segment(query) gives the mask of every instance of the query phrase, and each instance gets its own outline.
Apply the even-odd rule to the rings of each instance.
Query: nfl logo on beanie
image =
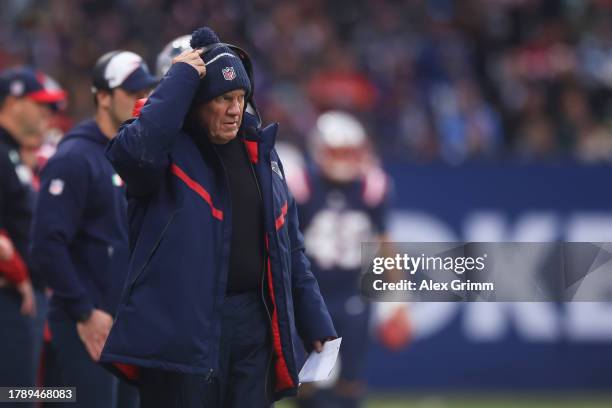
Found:
[[[223,69],[222,71],[224,79],[230,81],[237,77],[233,67],[230,66]]]
[[[201,80],[194,101],[196,103],[204,103],[208,102],[216,97],[235,90],[240,89],[244,89],[247,99],[250,94],[252,87],[247,73],[241,59],[228,47],[224,45],[219,45],[204,53],[202,58],[206,66],[206,74]],[[214,31],[208,27],[203,27],[193,32],[191,39],[190,44],[193,49],[201,48],[220,43],[220,40]]]

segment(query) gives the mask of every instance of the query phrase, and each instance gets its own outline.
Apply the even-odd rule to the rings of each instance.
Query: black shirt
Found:
[[[262,278],[264,250],[264,238],[263,205],[255,174],[249,159],[243,141],[237,137],[223,145],[215,145],[228,175],[231,200],[231,207],[232,229],[228,277],[226,292],[231,294],[258,290]]]

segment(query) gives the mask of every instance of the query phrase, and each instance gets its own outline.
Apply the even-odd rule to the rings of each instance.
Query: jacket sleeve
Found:
[[[147,195],[156,188],[169,164],[168,157],[176,137],[182,127],[184,119],[188,111],[199,83],[199,77],[196,70],[186,63],[177,63],[172,66],[166,76],[151,95],[142,109],[139,117],[125,123],[120,129],[116,137],[108,143],[106,155],[117,172],[126,183],[129,194],[136,197]]]
[[[317,340],[322,340],[328,337],[338,337],[316,280],[310,269],[310,263],[305,254],[304,249],[303,237],[299,227],[296,203],[293,197],[289,192],[289,202],[287,216],[288,228],[291,244],[291,250],[292,268],[291,272],[292,280],[292,292],[296,324],[296,328],[308,351],[312,350],[312,341]]]
[[[32,242],[30,254],[33,265],[46,279],[49,286],[64,302],[68,314],[75,320],[91,311],[94,307],[93,301],[80,281],[70,256],[69,249],[76,235],[85,208],[90,177],[89,167],[85,159],[76,154],[52,158],[42,171],[41,178],[41,187],[36,204],[32,227]]]

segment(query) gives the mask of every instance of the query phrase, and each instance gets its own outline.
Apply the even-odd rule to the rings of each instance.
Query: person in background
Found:
[[[311,163],[297,166],[287,177],[289,186],[297,200],[300,219],[303,227],[306,253],[312,261],[312,270],[319,283],[322,294],[327,301],[330,313],[339,336],[343,338],[340,351],[339,376],[332,390],[324,389],[308,384],[301,391],[298,405],[303,408],[326,407],[352,408],[360,405],[365,392],[364,366],[369,340],[370,305],[362,300],[360,293],[361,261],[361,242],[387,242],[387,220],[391,187],[390,179],[380,167],[363,125],[354,115],[344,111],[333,110],[319,115],[309,137]],[[403,321],[401,316],[394,321],[395,326]]]
[[[191,35],[184,35],[174,39],[167,44],[158,55],[156,61],[156,74],[159,79],[164,77],[172,65],[173,59],[185,51],[192,49],[190,43]]]
[[[77,407],[136,407],[138,402],[137,392],[131,386],[122,383],[97,364],[103,346],[113,321],[113,317],[128,269],[127,201],[123,182],[106,159],[104,154],[107,142],[115,136],[121,123],[130,118],[135,101],[147,95],[157,82],[140,56],[128,51],[112,51],[99,58],[93,70],[94,117],[78,124],[63,138],[54,154],[43,169],[41,177],[41,187],[33,220],[31,257],[35,268],[45,276],[53,292],[49,316],[52,341],[64,386],[77,386]]]
[[[44,292],[44,281],[40,276],[33,273],[28,255],[29,235],[35,191],[32,185],[33,175],[20,154],[20,149],[33,149],[41,145],[50,118],[55,110],[59,109],[65,101],[66,95],[56,82],[46,75],[30,67],[8,69],[0,74],[0,325],[2,333],[0,337],[0,386],[35,386],[40,351],[42,346],[44,321],[47,307]]]

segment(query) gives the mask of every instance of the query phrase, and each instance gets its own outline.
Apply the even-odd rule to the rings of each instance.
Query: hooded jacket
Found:
[[[101,131],[94,120],[86,120],[73,128],[61,141],[56,152],[47,163],[41,174],[41,188],[38,195],[32,227],[32,244],[30,254],[33,268],[42,275],[53,292],[51,303],[50,319],[83,319],[96,307],[113,315],[127,274],[129,252],[128,247],[127,204],[124,184],[105,157],[105,150],[108,139]]]
[[[230,197],[227,176],[213,144],[199,150],[193,138],[199,137],[183,125],[199,82],[198,74],[189,64],[177,63],[170,70],[143,107],[139,117],[123,126],[108,146],[107,156],[116,170],[126,182],[128,192],[131,254],[128,280],[119,305],[114,323],[102,353],[101,361],[119,369],[125,378],[137,381],[139,366],[211,376],[218,371],[221,306],[225,296],[232,226]],[[304,251],[303,238],[299,230],[295,201],[288,191],[280,161],[274,147],[277,124],[261,129],[255,127],[256,119],[245,112],[238,136],[245,144],[263,198],[266,251],[265,256],[266,269],[262,275],[261,294],[269,312],[276,373],[275,399],[296,394],[298,385],[300,337],[309,351],[314,340],[337,335]]]

